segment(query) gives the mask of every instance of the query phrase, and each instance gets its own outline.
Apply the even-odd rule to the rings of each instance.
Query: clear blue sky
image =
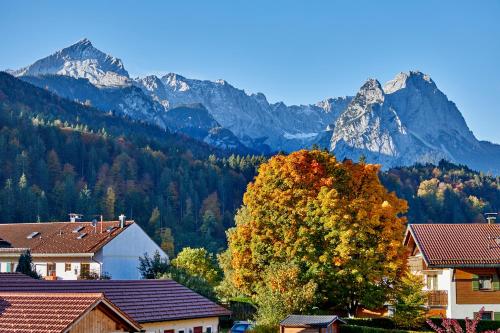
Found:
[[[429,74],[445,94],[458,105],[470,127],[478,138],[500,143],[500,1],[430,1],[425,0],[403,1],[283,1],[279,0],[249,1],[228,0],[172,1],[84,1],[80,2],[11,0],[1,2],[0,19],[1,44],[0,69],[22,67],[84,37],[89,38],[97,48],[122,59],[132,76],[175,72],[188,77],[213,80],[223,78],[235,86],[250,92],[263,92],[271,102],[282,101],[288,104],[314,103],[325,98],[355,94],[366,78],[375,77],[383,83],[399,72],[417,69]]]

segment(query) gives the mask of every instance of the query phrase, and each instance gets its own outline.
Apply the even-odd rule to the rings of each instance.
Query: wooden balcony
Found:
[[[446,307],[448,304],[448,295],[447,291],[443,290],[433,290],[428,292],[427,299],[427,306],[430,307]]]

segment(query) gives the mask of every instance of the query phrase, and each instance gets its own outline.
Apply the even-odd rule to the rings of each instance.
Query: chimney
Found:
[[[496,218],[498,214],[499,213],[485,213],[486,219],[489,225],[490,224],[495,224]]]
[[[70,218],[70,222],[74,223],[75,222],[78,220],[80,220],[82,216],[81,214],[71,213],[69,215]]]
[[[120,224],[120,228],[124,228],[125,224],[125,215],[123,214],[122,213],[119,217]]]

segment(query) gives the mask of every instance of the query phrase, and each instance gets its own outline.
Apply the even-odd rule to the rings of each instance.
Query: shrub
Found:
[[[251,330],[247,332],[252,333],[276,333],[280,331],[279,326],[269,325],[257,325]]]
[[[370,327],[353,325],[344,325],[342,326],[341,327],[341,332],[344,333],[421,333],[423,332],[409,331],[406,330],[388,329],[374,327]]]
[[[396,327],[394,322],[389,318],[344,318],[343,320],[349,325],[359,326],[366,327],[370,327],[388,329],[395,329]]]

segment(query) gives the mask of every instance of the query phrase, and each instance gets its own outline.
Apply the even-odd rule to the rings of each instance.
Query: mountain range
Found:
[[[500,145],[478,140],[470,130],[458,109],[426,74],[416,71],[401,73],[384,85],[374,79],[367,80],[355,95],[331,98],[312,104],[287,106],[283,103],[269,103],[263,93],[249,94],[223,80],[212,81],[191,79],[172,73],[159,77],[152,75],[140,78],[131,78],[121,60],[96,49],[89,40],[84,39],[24,68],[7,72],[32,84],[46,89],[62,97],[92,106],[104,112],[110,112],[181,133],[219,148],[243,152],[271,153],[278,151],[287,152],[316,145],[334,152],[338,159],[350,158],[356,160],[363,156],[368,162],[380,163],[385,168],[429,162],[436,163],[442,159],[467,165],[473,168],[498,174],[500,170]]]

